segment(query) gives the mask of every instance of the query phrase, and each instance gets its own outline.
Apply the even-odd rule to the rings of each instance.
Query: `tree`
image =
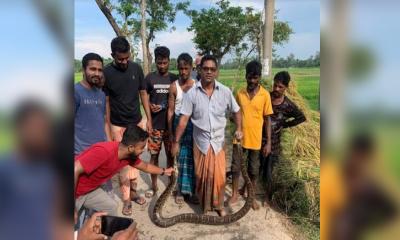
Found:
[[[107,0],[96,0],[100,8],[109,21],[117,35],[121,34],[129,37],[131,43],[136,43],[138,39],[141,39],[141,24],[142,16],[140,8],[141,6],[141,0],[119,0],[115,1]],[[155,38],[156,32],[162,31],[167,29],[169,24],[174,22],[178,11],[185,11],[190,3],[187,1],[172,3],[168,0],[146,0],[146,39],[143,39],[148,50],[149,49],[149,45]],[[147,56],[148,68],[151,69],[152,56],[149,50]],[[120,25],[113,23],[117,23],[117,15],[121,20],[119,21]],[[171,30],[175,30],[175,27],[171,27]],[[110,13],[116,13],[113,15]],[[147,62],[144,59],[143,62]]]
[[[110,1],[111,0],[96,0],[96,2],[98,6],[109,22],[117,36],[125,36],[120,27],[117,23],[115,18],[112,14],[113,7]]]
[[[168,24],[174,22],[178,11],[186,11],[189,5],[189,1],[179,2],[178,1],[175,5],[168,0],[147,0],[146,13],[148,17],[147,20],[147,36],[146,45],[149,50],[149,43],[155,39],[155,33],[164,30],[168,28]],[[150,65],[152,62],[152,57],[150,51],[148,51],[148,61]],[[175,30],[174,25],[170,30]]]
[[[206,53],[215,55],[220,63],[223,56],[230,51],[234,49],[237,56],[240,51],[249,51],[245,56],[246,59],[255,49],[257,53],[257,59],[260,60],[262,48],[262,28],[263,24],[261,20],[261,12],[255,12],[253,8],[248,7],[244,10],[240,7],[231,7],[228,0],[221,0],[217,2],[218,8],[203,9],[200,11],[191,10],[186,12],[192,19],[192,23],[188,30],[194,32],[195,36],[193,40],[197,48],[201,50],[201,55]],[[290,36],[293,32],[288,23],[274,20],[274,36],[273,40],[275,44],[281,45],[288,41]]]
[[[248,32],[247,35],[251,44],[251,52],[255,49],[257,50],[257,59],[261,62],[262,50],[262,37],[263,33],[262,31],[263,23],[261,19],[262,16],[260,12],[254,12],[254,8],[248,7],[246,9],[246,16],[247,28]],[[282,45],[288,41],[293,31],[287,22],[278,21],[275,13],[274,21],[273,36],[273,43],[276,45]],[[275,50],[273,47],[273,57],[275,52]]]
[[[218,8],[213,7],[209,9],[202,9],[201,11],[191,10],[186,13],[192,18],[192,23],[187,30],[195,32],[195,36],[193,40],[197,48],[201,50],[201,54],[213,54],[218,60],[219,65],[223,56],[228,53],[231,49],[239,44],[244,38],[246,34],[246,18],[242,8],[229,6],[229,1],[225,0],[221,0],[217,2]]]
[[[116,6],[109,0],[95,0],[98,6],[112,27],[117,36],[125,36],[129,42],[131,46],[131,55],[132,59],[136,54],[135,49],[135,42],[133,37],[134,31],[128,27],[130,24],[129,16],[132,15],[135,10],[130,3],[126,2],[120,1],[120,5]],[[118,21],[116,14],[112,14],[113,11],[115,11],[119,14],[123,21]]]

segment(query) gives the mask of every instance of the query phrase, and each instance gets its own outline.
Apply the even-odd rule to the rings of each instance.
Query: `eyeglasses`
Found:
[[[202,67],[202,70],[205,72],[210,72],[208,71],[215,72],[218,70],[216,68],[210,67]]]

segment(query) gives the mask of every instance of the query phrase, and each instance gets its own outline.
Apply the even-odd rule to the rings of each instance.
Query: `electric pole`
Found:
[[[263,70],[263,74],[262,72],[263,77],[270,77],[272,73],[271,74],[272,64],[272,46],[273,38],[274,16],[274,4],[275,0],[264,0],[264,15],[263,36],[263,53],[262,60]]]

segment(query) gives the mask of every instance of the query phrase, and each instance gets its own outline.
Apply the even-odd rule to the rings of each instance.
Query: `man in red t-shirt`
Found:
[[[125,166],[130,165],[142,171],[153,174],[165,175],[170,176],[173,171],[172,167],[167,169],[158,167],[141,161],[138,157],[144,150],[148,136],[148,133],[135,125],[129,125],[125,131],[121,142],[101,142],[93,145],[84,151],[75,158],[74,179],[75,207],[77,212],[83,207],[99,211],[104,211],[111,215],[117,215],[117,211],[118,203],[103,190],[100,186],[117,173]]]

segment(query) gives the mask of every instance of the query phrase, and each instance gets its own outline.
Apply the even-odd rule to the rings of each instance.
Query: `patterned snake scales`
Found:
[[[254,190],[247,172],[246,164],[243,158],[242,148],[240,144],[234,144],[233,147],[236,147],[240,156],[241,162],[241,169],[242,175],[245,181],[246,186],[248,190],[248,196],[243,207],[237,212],[232,214],[228,214],[224,217],[207,215],[203,214],[187,213],[181,214],[171,217],[163,217],[162,213],[162,209],[171,193],[175,187],[177,181],[176,177],[177,175],[177,171],[171,175],[171,180],[169,184],[161,195],[157,200],[153,209],[151,217],[152,222],[156,225],[163,228],[169,227],[174,225],[178,223],[190,223],[210,225],[220,225],[229,224],[234,222],[245,216],[250,209],[254,198]],[[176,165],[176,157],[174,160],[175,167]]]

